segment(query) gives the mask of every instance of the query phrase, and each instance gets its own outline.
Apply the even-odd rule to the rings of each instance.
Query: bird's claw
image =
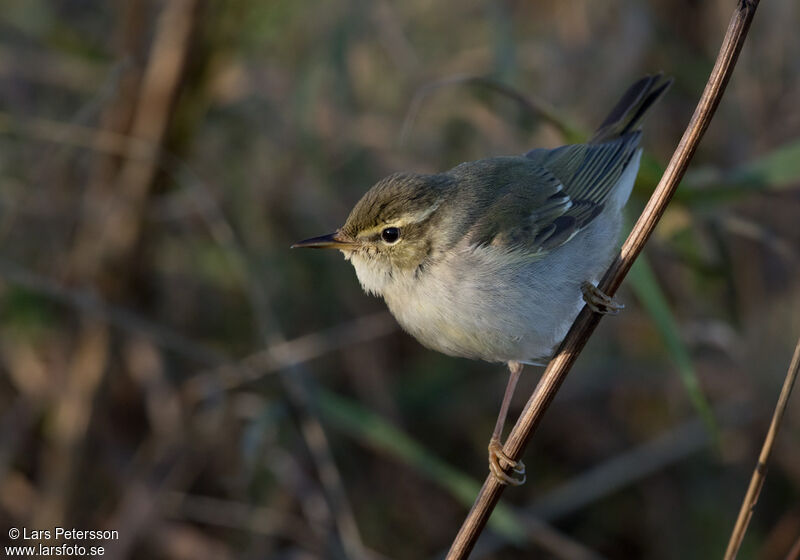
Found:
[[[489,465],[490,471],[497,481],[504,485],[520,486],[526,482],[526,470],[523,461],[513,461],[503,450],[499,439],[492,438],[488,446],[489,456]],[[512,476],[505,471],[510,468],[512,473],[516,473],[519,477]]]
[[[585,282],[581,285],[581,289],[585,303],[594,313],[614,315],[618,314],[625,306],[604,293],[597,287],[589,282]]]

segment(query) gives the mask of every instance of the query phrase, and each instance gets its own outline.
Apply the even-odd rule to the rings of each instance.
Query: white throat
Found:
[[[359,281],[364,291],[372,295],[381,296],[395,280],[393,277],[393,272],[390,264],[382,259],[356,252],[349,254],[345,254],[345,258],[351,261],[355,269]]]

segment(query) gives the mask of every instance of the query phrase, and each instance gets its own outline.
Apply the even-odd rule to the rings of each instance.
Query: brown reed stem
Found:
[[[651,198],[624,244],[619,255],[611,265],[598,287],[609,296],[613,296],[663,214],[716,110],[732,72],[758,5],[758,0],[739,0],[729,25],[713,69],[690,122]],[[585,307],[576,319],[555,356],[549,364],[504,445],[504,451],[512,460],[519,460],[527,443],[569,371],[602,317]],[[505,487],[489,474],[453,542],[446,560],[466,559],[485,526]]]
[[[774,411],[770,426],[766,435],[756,467],[752,475],[746,494],[744,498],[724,556],[724,560],[732,560],[736,558],[766,477],[767,465],[774,443],[784,415],[793,386],[800,370],[800,340],[799,338]]]

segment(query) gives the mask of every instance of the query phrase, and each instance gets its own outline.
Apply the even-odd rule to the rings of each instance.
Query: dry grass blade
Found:
[[[725,560],[732,560],[736,557],[748,526],[765,479],[767,468],[767,462],[771,454],[780,425],[787,407],[789,398],[800,368],[800,338],[798,340],[791,363],[788,369],[782,389],[755,469],[752,476],[724,556]]]
[[[307,362],[337,350],[385,336],[397,330],[397,325],[387,312],[379,312],[265,347],[237,361],[210,346],[194,340],[169,326],[150,319],[131,309],[107,302],[98,294],[87,289],[68,287],[51,278],[36,273],[0,256],[0,280],[20,287],[72,308],[90,317],[97,317],[134,336],[144,336],[162,348],[196,362],[207,368],[188,378],[183,385],[183,392],[190,396],[192,401],[220,390],[229,390],[272,373]]]
[[[96,292],[85,289],[68,287],[58,281],[32,271],[0,256],[0,277],[3,281],[20,287],[72,308],[88,316],[96,316],[124,331],[137,335],[145,335],[162,347],[201,364],[215,366],[229,361],[224,355],[206,345],[194,341],[177,331],[147,318],[131,309],[108,303]]]
[[[149,141],[144,140],[110,130],[90,127],[72,123],[65,123],[45,118],[29,117],[23,120],[17,119],[5,112],[0,112],[0,134],[15,134],[28,138],[75,147],[90,149],[103,154],[118,156],[123,156],[129,159],[140,161],[151,161],[159,158],[159,151],[158,146]]]
[[[384,336],[396,331],[396,324],[387,312],[378,312],[321,331],[310,333],[294,339],[277,342],[234,363],[226,363],[209,370],[200,372],[187,379],[183,384],[182,390],[189,402],[194,403],[222,391],[228,391],[247,383],[253,382],[270,373],[274,373],[312,360],[325,354]]]
[[[654,229],[670,200],[715,112],[734,67],[758,4],[758,0],[740,0],[732,17],[715,64],[694,114],[657,187],[617,257],[609,268],[599,286],[608,295],[614,294]],[[556,355],[548,366],[506,442],[504,452],[513,460],[519,459],[528,441],[585,344],[599,322],[600,316],[584,308],[575,321]],[[464,559],[468,556],[486,524],[505,487],[492,476],[488,476],[473,506],[455,538],[447,556],[448,560]]]

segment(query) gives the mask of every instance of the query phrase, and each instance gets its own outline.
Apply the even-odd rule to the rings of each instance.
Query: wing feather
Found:
[[[588,143],[564,146],[554,149],[535,149],[517,158],[497,158],[464,164],[453,170],[462,180],[490,189],[490,195],[482,200],[487,210],[477,220],[468,237],[474,246],[493,246],[517,253],[527,258],[538,258],[566,243],[601,213],[637,150],[641,135],[639,125],[645,112],[663,95],[673,80],[657,75],[644,77],[629,88]]]
[[[529,258],[538,258],[566,243],[601,213],[609,196],[637,148],[640,135],[638,130],[603,144],[586,144],[565,146],[552,150],[538,149],[525,154],[525,165],[519,164],[525,171],[509,173],[512,179],[508,184],[497,186],[501,191],[472,229],[471,240],[476,247],[489,245],[511,251],[521,251]]]

